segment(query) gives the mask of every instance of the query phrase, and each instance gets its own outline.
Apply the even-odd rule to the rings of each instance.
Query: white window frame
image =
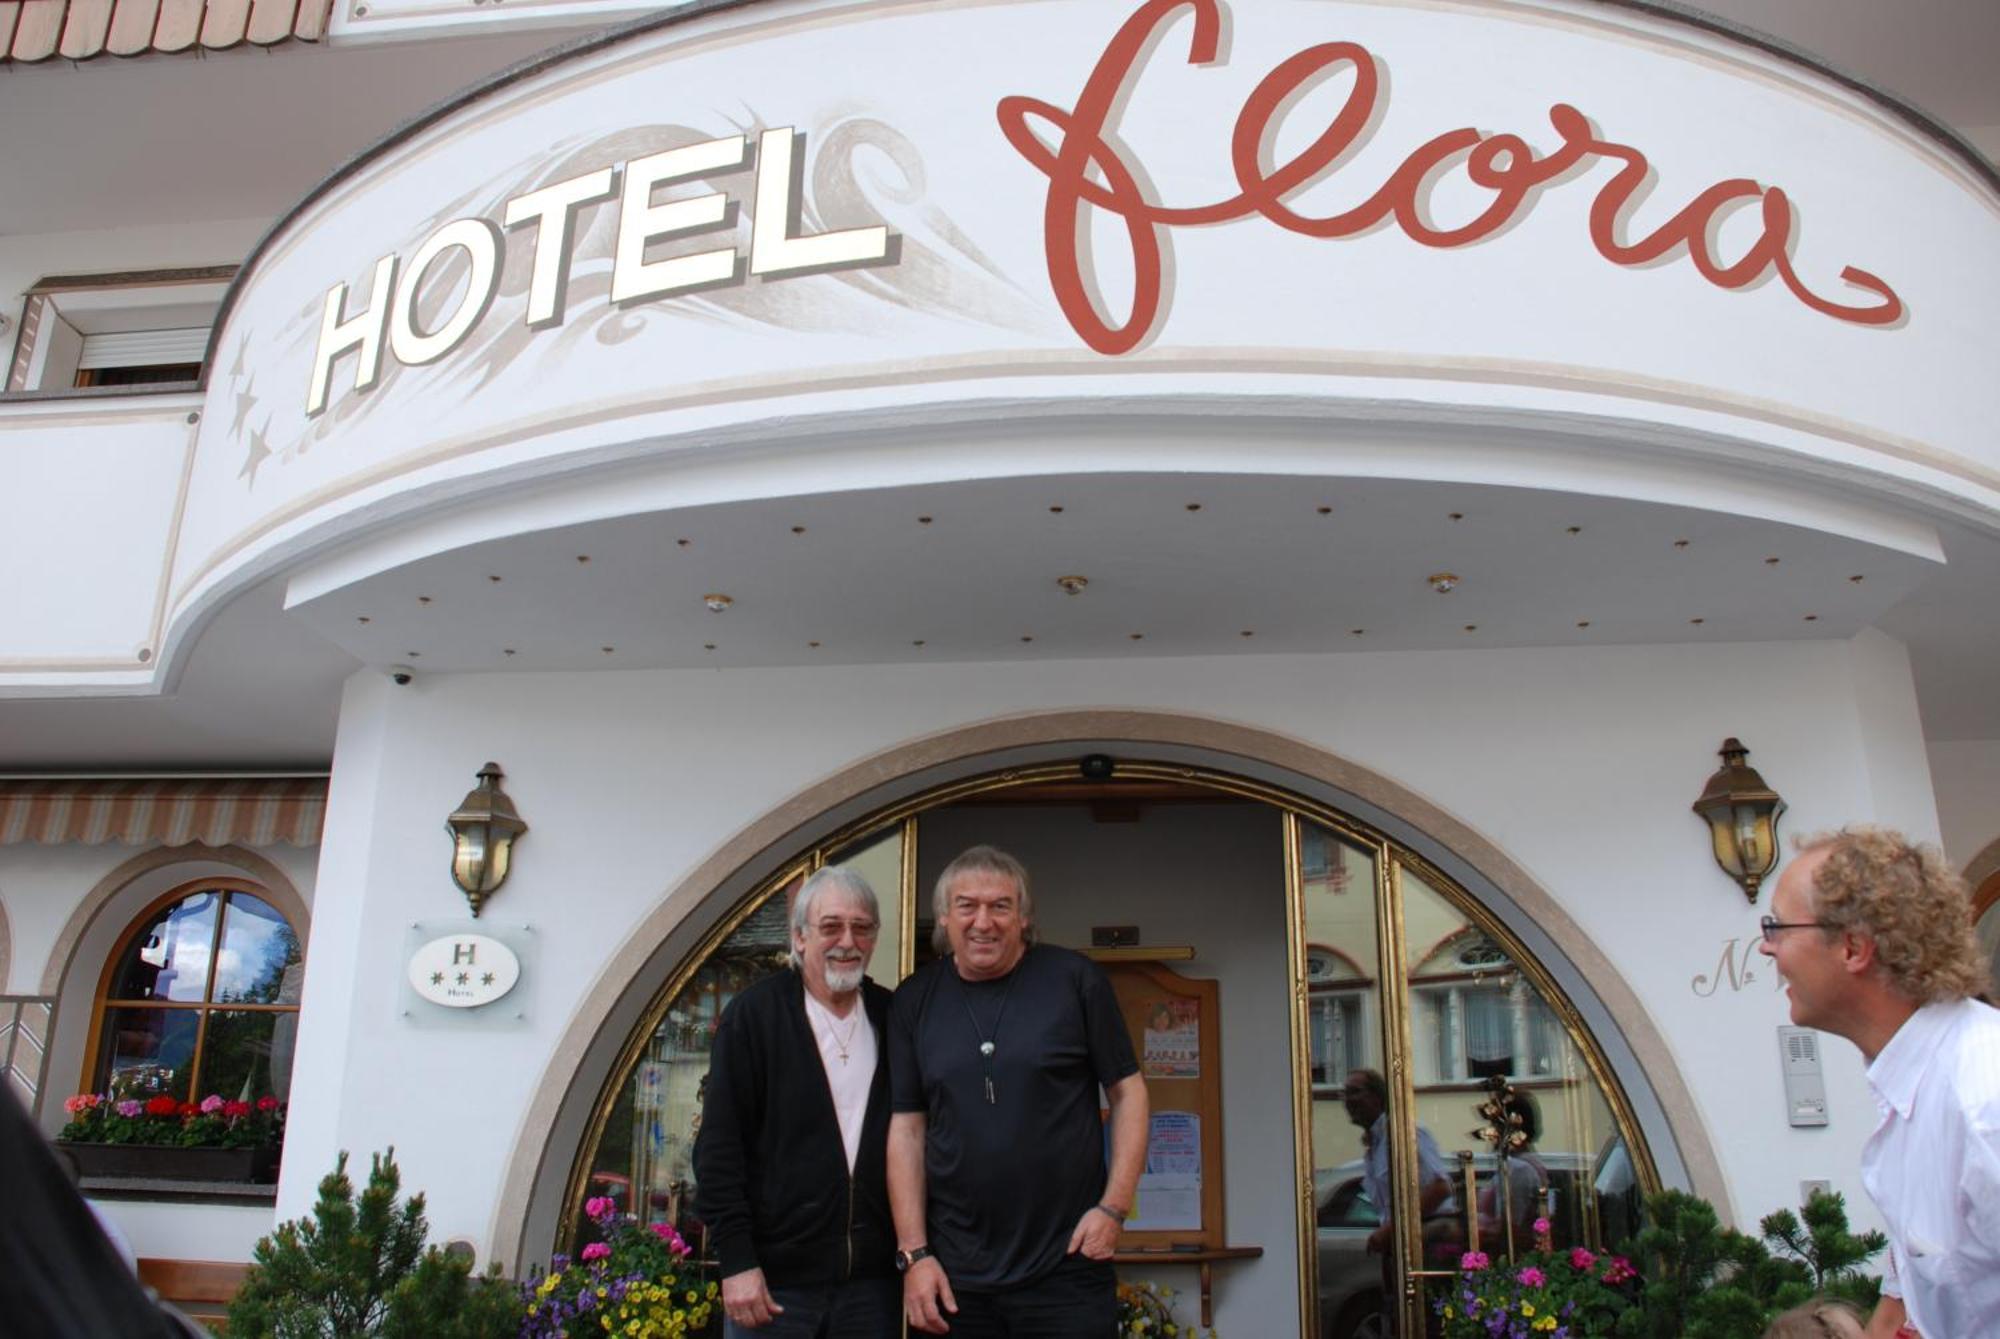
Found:
[[[57,276],[43,279],[29,289],[4,387],[7,392],[55,392],[82,395],[115,388],[76,387],[77,372],[95,368],[200,363],[235,266],[95,276]],[[163,393],[187,388],[178,382],[158,386]]]

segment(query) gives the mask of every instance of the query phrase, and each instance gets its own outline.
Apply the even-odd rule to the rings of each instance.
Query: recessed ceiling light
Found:
[[[709,593],[702,597],[704,605],[711,611],[719,613],[728,610],[734,603],[732,596],[722,593]]]
[[[1066,594],[1072,596],[1078,595],[1089,585],[1088,577],[1078,574],[1069,574],[1056,577],[1055,584]]]
[[[1446,571],[1432,573],[1427,579],[1428,583],[1435,592],[1442,594],[1450,593],[1457,588],[1460,583],[1461,579],[1457,574]]]

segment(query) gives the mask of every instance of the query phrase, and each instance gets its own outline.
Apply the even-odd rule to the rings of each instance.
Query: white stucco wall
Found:
[[[1961,870],[1987,846],[2000,837],[2000,740],[1968,740],[1964,741],[1933,741],[1929,746],[1930,765],[1935,785],[1942,843],[1948,859]]]
[[[1894,644],[1856,643],[1070,662],[780,671],[427,677],[402,690],[366,674],[349,682],[334,775],[280,1216],[301,1213],[338,1147],[365,1153],[395,1143],[408,1185],[428,1193],[434,1232],[491,1246],[491,1213],[529,1095],[550,1067],[552,1046],[609,953],[662,896],[730,835],[812,781],[909,738],[998,716],[1047,709],[1122,706],[1202,714],[1282,731],[1383,774],[1471,824],[1539,879],[1614,962],[1669,1040],[1722,1159],[1739,1220],[1797,1200],[1801,1178],[1825,1178],[1859,1202],[1858,1155],[1872,1112],[1855,1052],[1837,1040],[1826,1045],[1830,1128],[1796,1133],[1785,1126],[1774,1032],[1786,1008],[1761,960],[1746,959],[1757,912],[1715,868],[1691,804],[1725,735],[1738,734],[1791,807],[1788,831],[1881,817],[1935,837],[1928,769],[1896,723],[1914,720],[1908,672]],[[509,883],[486,911],[495,924],[535,926],[532,1009],[524,1027],[437,1031],[399,1018],[400,955],[409,922],[464,914],[446,874],[440,821],[487,758],[498,759],[530,828]]]

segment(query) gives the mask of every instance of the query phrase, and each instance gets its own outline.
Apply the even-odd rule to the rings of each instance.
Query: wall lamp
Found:
[[[508,875],[513,841],[528,828],[499,784],[503,774],[497,763],[489,762],[477,773],[478,783],[446,821],[453,840],[452,876],[469,901],[473,918],[479,917],[484,902],[502,885]]]
[[[1749,750],[1735,737],[1726,738],[1719,751],[1723,764],[1710,778],[1692,808],[1710,826],[1714,857],[1721,869],[1741,886],[1754,905],[1762,881],[1775,865],[1778,853],[1777,822],[1787,806],[1783,800],[1746,761]]]

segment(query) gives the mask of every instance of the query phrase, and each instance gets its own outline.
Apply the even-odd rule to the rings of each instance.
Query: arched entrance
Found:
[[[872,974],[894,980],[912,968],[928,929],[927,878],[974,837],[1015,848],[1038,878],[1038,913],[1051,940],[1086,946],[1094,926],[1138,924],[1141,942],[1187,975],[1220,982],[1228,1237],[1264,1249],[1263,1259],[1222,1271],[1216,1291],[1228,1309],[1260,1297],[1255,1332],[1358,1333],[1380,1311],[1416,1306],[1415,1282],[1483,1230],[1489,1247],[1517,1227],[1495,1201],[1491,1153],[1452,1166],[1453,1190],[1440,1200],[1419,1186],[1420,1126],[1444,1149],[1464,1145],[1485,1077],[1499,1074],[1535,1096],[1542,1125],[1536,1181],[1511,1183],[1555,1212],[1559,1235],[1583,1244],[1617,1238],[1638,1191],[1665,1182],[1714,1191],[1706,1141],[1667,1114],[1686,1103],[1649,1023],[1556,905],[1483,841],[1392,784],[1278,736],[1180,717],[1080,713],[989,724],[904,748],[904,772],[873,759],[806,795],[722,851],[662,909],[674,913],[654,954],[606,996],[602,1020],[577,1046],[585,1061],[560,1079],[528,1203],[502,1205],[528,1258],[562,1237],[586,1195],[613,1191],[650,1216],[686,1215],[690,1194],[688,1161],[709,1027],[733,991],[783,955],[783,893],[817,864],[853,864],[884,894],[885,931]],[[1373,1176],[1344,1089],[1354,1070],[1386,1075],[1394,1177]],[[1388,1214],[1382,1201],[1425,1205],[1390,1230],[1409,1278],[1386,1279],[1366,1244]],[[1117,759],[1111,780],[1080,776],[1078,758],[1099,751]]]

